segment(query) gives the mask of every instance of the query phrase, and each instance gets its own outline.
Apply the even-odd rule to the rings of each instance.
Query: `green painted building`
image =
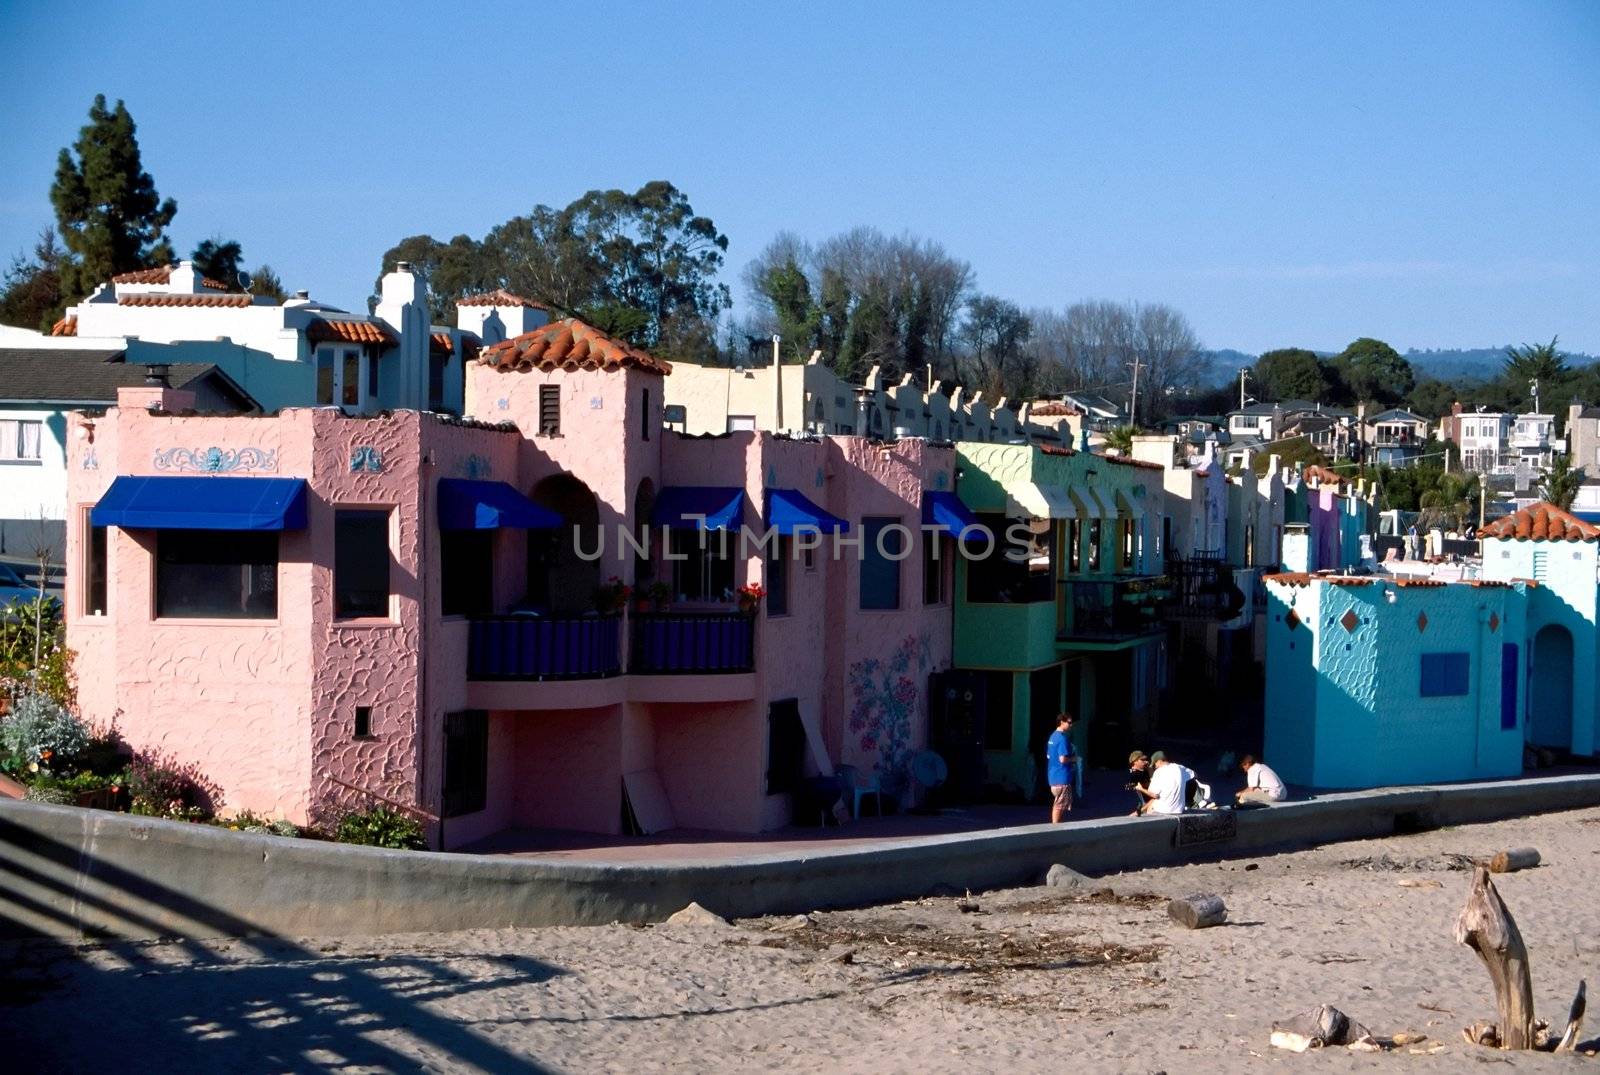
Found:
[[[966,717],[942,745],[970,786],[981,766],[983,783],[1032,797],[1041,791],[1043,745],[1062,709],[1078,714],[1078,750],[1094,764],[1108,764],[1151,724],[1165,680],[1166,632],[1161,610],[1171,591],[1164,574],[1162,468],[1156,464],[1041,446],[958,443],[957,493],[995,540],[969,539],[968,555],[957,559],[954,664],[947,697],[966,703]]]

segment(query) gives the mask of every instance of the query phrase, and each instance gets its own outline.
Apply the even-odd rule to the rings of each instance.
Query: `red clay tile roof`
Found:
[[[341,342],[393,346],[398,343],[398,337],[385,325],[367,320],[318,318],[310,323],[306,328],[307,339],[312,343],[331,342]]]
[[[1323,485],[1331,484],[1336,486],[1342,484],[1349,484],[1350,480],[1347,476],[1343,476],[1332,470],[1315,464],[1305,466],[1302,472],[1302,476],[1306,481],[1314,480]]]
[[[1393,585],[1404,588],[1411,587],[1443,587],[1447,585],[1446,581],[1423,577],[1411,578],[1394,577],[1391,581]]]
[[[449,332],[432,332],[430,338],[430,351],[441,354],[453,354],[455,347]]]
[[[1048,417],[1069,416],[1078,414],[1078,410],[1067,404],[1059,402],[1050,402],[1036,405],[1030,408],[1030,417]]]
[[[254,303],[250,294],[216,294],[210,293],[198,294],[142,293],[118,296],[118,304],[122,306],[139,307],[248,307]]]
[[[133,271],[116,275],[111,278],[112,283],[125,284],[169,284],[174,265],[159,267]],[[228,291],[227,285],[210,278],[201,277],[201,286],[218,291]]]
[[[1070,456],[1078,454],[1075,450],[1061,446],[1042,444],[1037,447],[1044,454],[1051,455]]]
[[[1600,527],[1583,521],[1549,502],[1540,502],[1488,525],[1478,531],[1478,537],[1524,540],[1573,541],[1589,541],[1600,539]]]
[[[561,370],[634,368],[665,375],[672,371],[669,363],[607,336],[591,326],[572,318],[566,318],[485,348],[477,361],[504,371],[537,369],[547,371]]]
[[[483,293],[467,296],[457,300],[457,306],[497,306],[548,309],[544,304],[512,293],[502,288]]]
[[[65,316],[53,324],[50,335],[55,336],[75,337],[77,333],[77,318],[72,316]]]
[[[1304,586],[1315,581],[1321,581],[1332,585],[1350,587],[1366,586],[1378,583],[1378,579],[1372,577],[1313,574],[1302,572],[1282,572],[1262,576],[1262,582],[1274,582],[1294,586]]]
[[[1166,470],[1161,464],[1149,461],[1140,460],[1124,456],[1108,456],[1098,457],[1105,461],[1111,463],[1159,471]]]

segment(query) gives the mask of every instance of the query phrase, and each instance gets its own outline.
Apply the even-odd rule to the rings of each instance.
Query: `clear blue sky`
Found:
[[[1170,302],[1186,312],[1208,346],[1255,350],[1293,344],[1333,350],[1362,334],[1407,347],[1487,346],[1559,336],[1569,349],[1600,351],[1600,3],[1080,4],[692,4],[344,4],[0,3],[0,252],[10,256],[52,219],[47,194],[58,149],[72,140],[96,91],[127,100],[157,187],[180,204],[173,231],[180,251],[217,232],[242,241],[248,263],[271,262],[290,287],[357,308],[369,290],[382,251],[405,234],[475,235],[539,202],[560,206],[587,190],[671,179],[730,236],[727,277],[742,305],[738,270],[781,228],[817,239],[860,223],[932,237],[973,265],[980,287],[1032,307],[1095,297]]]

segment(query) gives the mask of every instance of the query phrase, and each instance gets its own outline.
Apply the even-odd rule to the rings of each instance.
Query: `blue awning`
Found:
[[[172,476],[150,477],[119,476],[91,511],[92,526],[115,526],[127,529],[193,529],[247,531],[297,530],[306,528],[306,481],[299,478]]]
[[[489,480],[441,479],[438,483],[438,517],[440,530],[547,529],[562,526],[563,520],[559,515],[530,501],[508,483]]]
[[[946,491],[924,490],[922,502],[922,520],[925,527],[935,527],[945,530],[958,540],[965,539],[970,531],[982,530],[982,526],[976,517],[954,492]]]
[[[819,533],[839,533],[849,531],[848,522],[820,508],[795,489],[767,489],[766,494],[766,523],[770,529],[782,535],[792,535],[798,532]]]
[[[745,499],[743,489],[733,487],[667,486],[660,491],[653,504],[652,520],[655,525],[678,529],[719,530],[736,530],[743,524]]]

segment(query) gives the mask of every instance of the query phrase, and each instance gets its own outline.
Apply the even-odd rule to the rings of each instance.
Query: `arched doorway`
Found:
[[[1533,745],[1562,750],[1571,750],[1573,727],[1573,639],[1567,628],[1552,624],[1542,628],[1535,637],[1528,696],[1527,738]]]
[[[585,484],[568,473],[545,478],[535,486],[530,498],[537,504],[559,514],[566,525],[542,534],[530,533],[528,548],[528,580],[529,604],[553,615],[574,615],[594,609],[594,595],[600,581],[601,561],[579,558],[579,547],[592,556],[600,541],[597,499]]]

